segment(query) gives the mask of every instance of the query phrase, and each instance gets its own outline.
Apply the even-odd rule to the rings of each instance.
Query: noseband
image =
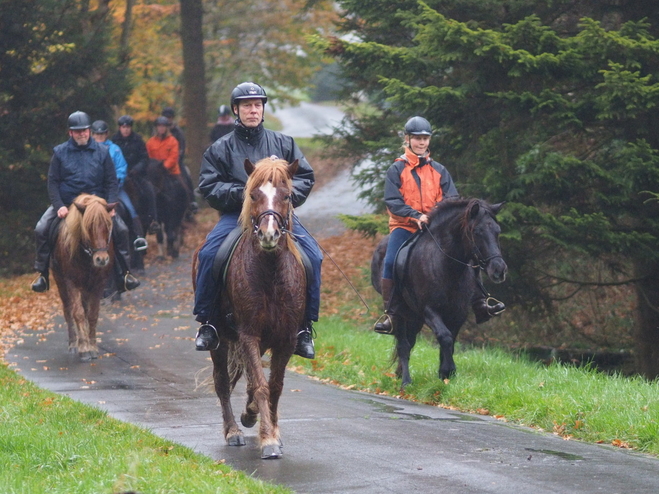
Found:
[[[286,218],[276,211],[269,209],[259,214],[256,218],[252,218],[253,234],[257,232],[261,223],[263,219],[269,216],[272,216],[277,224],[278,227],[283,234],[288,233],[288,227],[289,223],[288,218],[288,213]]]

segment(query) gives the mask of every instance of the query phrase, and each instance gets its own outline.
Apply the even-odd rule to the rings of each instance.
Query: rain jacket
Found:
[[[146,144],[147,151],[150,158],[163,161],[164,166],[171,175],[180,175],[179,160],[179,145],[177,140],[173,135],[168,135],[163,138],[159,136],[154,136],[149,139]]]
[[[310,165],[292,138],[278,132],[266,129],[261,124],[253,129],[237,124],[234,131],[214,142],[204,153],[201,164],[199,188],[210,206],[224,213],[240,211],[242,208],[244,188],[247,180],[244,164],[245,159],[249,159],[252,163],[273,155],[290,163],[298,159],[299,165],[293,181],[292,205],[297,208],[303,204],[311,191],[315,182],[314,173]]]
[[[91,138],[86,146],[78,146],[73,138],[55,147],[51,160],[48,175],[48,193],[52,206],[56,210],[64,206],[69,207],[77,196],[82,193],[94,194],[105,199],[109,203],[117,202],[118,186],[115,168],[106,146],[102,146]]]
[[[390,217],[389,222],[390,232],[396,228],[403,228],[411,232],[417,232],[418,225],[415,219],[419,219],[423,213],[427,215],[437,203],[448,197],[457,197],[458,193],[451,176],[445,167],[428,156],[420,157],[413,153],[410,149],[406,147],[405,154],[396,159],[387,172],[385,183],[385,203]]]
[[[141,135],[133,132],[127,137],[123,137],[122,133],[118,132],[112,136],[111,140],[120,147],[123,155],[128,166],[128,170],[130,174],[145,175],[149,158],[145,143]]]

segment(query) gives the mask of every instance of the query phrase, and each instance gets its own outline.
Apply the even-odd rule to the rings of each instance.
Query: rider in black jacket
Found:
[[[34,267],[40,274],[31,287],[35,292],[43,292],[49,289],[49,271],[50,249],[49,237],[51,226],[56,219],[62,219],[67,216],[69,208],[77,196],[82,193],[93,194],[103,198],[109,203],[118,202],[118,185],[115,167],[107,147],[99,144],[91,137],[91,120],[87,114],[77,110],[68,117],[69,140],[55,147],[48,171],[48,192],[51,204],[35,227],[36,255]],[[117,274],[120,278],[118,285],[119,291],[130,290],[138,287],[140,282],[129,273],[128,228],[118,215],[114,215],[112,235],[115,246]]]
[[[139,133],[133,132],[132,127],[134,122],[133,118],[128,115],[124,115],[118,119],[119,130],[112,136],[111,140],[120,147],[128,166],[128,177],[134,181],[139,193],[146,201],[149,227],[149,233],[154,233],[160,228],[158,222],[156,202],[156,192],[153,185],[147,178],[147,166],[149,158],[146,147],[145,142]]]
[[[199,258],[194,313],[202,324],[196,339],[196,350],[208,350],[216,348],[219,343],[217,331],[209,322],[211,310],[218,287],[212,275],[212,267],[215,256],[223,240],[236,227],[242,206],[244,189],[247,179],[244,164],[246,157],[253,163],[270,156],[275,156],[290,163],[297,159],[300,164],[293,179],[292,205],[296,208],[304,203],[315,182],[312,168],[292,138],[263,127],[263,114],[267,96],[262,87],[255,83],[245,82],[234,88],[231,97],[231,107],[237,117],[234,131],[222,137],[211,145],[204,154],[201,165],[199,189],[210,205],[221,212],[220,220],[207,237],[204,245],[199,252]],[[320,293],[320,270],[322,255],[315,241],[295,217],[293,231],[302,249],[307,253],[312,265],[312,281],[309,286],[304,328],[300,328],[295,354],[307,358],[315,357],[312,336],[312,322],[318,320]]]

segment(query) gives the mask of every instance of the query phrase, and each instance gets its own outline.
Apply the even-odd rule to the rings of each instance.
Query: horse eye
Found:
[[[284,201],[290,201],[291,197],[290,195],[287,195],[283,197]]]

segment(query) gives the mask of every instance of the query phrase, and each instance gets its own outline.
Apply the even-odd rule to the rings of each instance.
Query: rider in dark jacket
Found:
[[[199,256],[194,312],[198,321],[203,323],[197,335],[196,346],[199,351],[216,348],[219,342],[215,328],[208,323],[211,314],[211,310],[218,287],[212,276],[212,267],[215,256],[223,240],[236,227],[243,202],[243,193],[247,178],[244,166],[246,157],[253,163],[270,156],[276,156],[290,163],[297,159],[300,163],[293,179],[292,205],[296,208],[304,203],[315,182],[312,168],[292,138],[263,127],[263,113],[267,97],[262,87],[249,81],[237,86],[232,92],[231,101],[232,110],[237,116],[234,132],[225,135],[211,145],[204,154],[201,165],[199,188],[210,205],[221,212],[220,221],[209,234]],[[304,326],[298,334],[298,343],[295,353],[306,358],[313,358],[312,322],[318,320],[320,293],[320,270],[322,255],[315,241],[295,217],[293,231],[301,247],[307,254],[313,267],[312,282],[308,288],[308,299]]]
[[[35,227],[36,255],[34,267],[41,275],[32,283],[32,289],[37,292],[43,292],[49,289],[49,268],[50,252],[49,237],[51,226],[57,218],[62,219],[66,217],[69,208],[77,196],[82,193],[93,194],[103,198],[109,203],[118,202],[118,185],[115,167],[107,147],[99,144],[90,136],[91,120],[86,113],[78,111],[70,115],[68,121],[70,139],[54,148],[48,174],[48,192],[51,204]],[[113,218],[113,239],[115,246],[117,265],[121,282],[118,287],[121,291],[136,288],[141,283],[129,273],[128,228],[116,214]]]
[[[153,185],[147,178],[147,166],[149,158],[145,143],[141,135],[133,131],[132,128],[134,122],[133,118],[128,115],[124,115],[118,119],[119,130],[112,136],[111,140],[120,147],[128,166],[128,177],[135,182],[140,195],[146,201],[149,226],[149,233],[154,233],[159,229],[156,204],[156,192]]]

